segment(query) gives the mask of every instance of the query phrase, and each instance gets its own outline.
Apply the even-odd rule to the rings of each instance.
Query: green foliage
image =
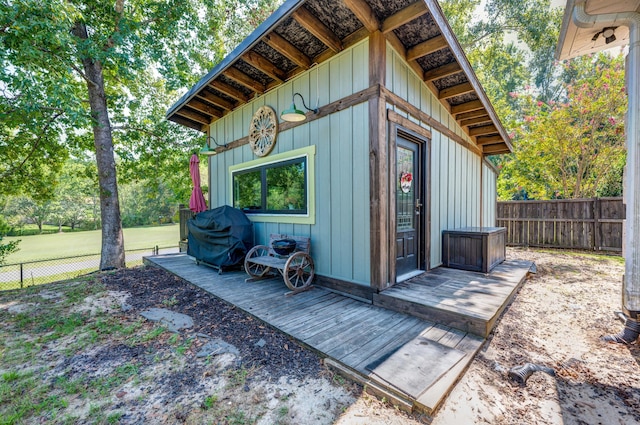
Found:
[[[625,161],[624,138],[624,116],[626,112],[626,98],[624,84],[624,60],[621,55],[613,58],[603,53],[594,57],[580,57],[564,64],[564,73],[569,81],[563,85],[568,100],[561,102],[537,100],[533,94],[514,95],[522,106],[524,117],[519,123],[514,135],[514,153],[502,162],[498,186],[499,198],[504,199],[516,199],[523,196],[535,199],[572,198],[620,195],[622,172]]]

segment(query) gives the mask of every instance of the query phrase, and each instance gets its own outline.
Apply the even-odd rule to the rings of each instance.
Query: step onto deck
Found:
[[[429,271],[392,287],[378,294],[373,294],[373,304],[382,307],[439,323],[445,323],[449,326],[484,337],[488,336],[502,313],[516,294],[533,265],[532,261],[510,260],[502,263],[489,274],[464,271],[441,267]]]

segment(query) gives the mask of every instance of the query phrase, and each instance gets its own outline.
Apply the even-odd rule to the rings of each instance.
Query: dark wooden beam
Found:
[[[472,128],[469,129],[469,136],[480,136],[490,134],[497,133],[498,131],[495,125],[490,124],[490,125],[481,126]]]
[[[187,119],[177,115],[174,113],[175,114],[168,118],[169,120],[181,125],[200,131],[204,131],[205,126],[199,123],[197,123],[189,119]]]
[[[235,106],[234,104],[216,95],[205,90],[202,90],[196,94],[196,96],[212,104],[222,108],[228,111],[233,110]]]
[[[263,84],[255,80],[243,72],[236,68],[230,67],[223,72],[223,75],[252,90],[260,94],[264,93],[266,89]]]
[[[440,133],[473,152],[479,155],[481,154],[480,149],[474,144],[461,137],[445,125],[431,117],[431,116],[385,88],[381,88],[387,102],[396,106],[400,109],[408,113],[436,131]]]
[[[462,120],[476,117],[484,115],[487,115],[487,111],[484,109],[477,109],[479,110],[469,111],[471,112],[460,113],[456,115],[456,120]]]
[[[370,33],[376,31],[380,28],[380,24],[377,18],[373,12],[370,6],[363,0],[344,0],[345,5],[347,6],[367,29]]]
[[[197,111],[207,115],[211,117],[215,117],[219,118],[223,116],[222,112],[216,109],[212,106],[206,103],[196,99],[193,99],[186,104]]]
[[[338,52],[343,50],[342,41],[327,27],[317,18],[303,6],[296,10],[292,15],[294,19],[308,31],[334,52]]]
[[[427,8],[423,0],[419,0],[392,15],[383,21],[381,28],[381,31],[385,34],[411,21],[428,12]]]
[[[452,106],[451,110],[451,114],[454,115],[464,112],[466,112],[480,109],[484,108],[484,106],[481,101],[477,100],[473,100],[475,101],[470,101],[465,103],[459,104],[461,105]]]
[[[503,143],[503,138],[499,135],[493,135],[491,136],[481,136],[476,138],[476,141],[477,145],[482,146]]]
[[[195,111],[190,110],[184,107],[175,112],[176,114],[183,117],[199,123],[204,125],[208,125],[211,123],[211,119]]]
[[[407,60],[411,61],[442,49],[448,47],[448,45],[445,39],[441,34],[416,45],[412,47],[407,50]]]
[[[209,86],[233,98],[242,103],[247,103],[250,99],[250,97],[246,95],[241,91],[234,87],[219,81],[215,80],[211,82],[210,81]]]
[[[459,124],[463,127],[466,126],[477,124],[486,123],[490,123],[492,122],[491,118],[487,115],[481,115],[474,118],[467,119],[461,120]]]
[[[242,56],[243,60],[252,66],[275,80],[281,82],[286,79],[286,73],[280,69],[271,62],[262,56],[255,52],[249,51]]]
[[[492,155],[510,153],[509,147],[506,144],[502,143],[500,144],[491,145],[485,146],[483,148],[483,155]]]
[[[443,78],[457,73],[462,71],[462,70],[457,62],[453,62],[424,72],[423,79],[426,81],[431,81]]]
[[[272,32],[264,37],[263,41],[268,45],[302,68],[306,69],[310,68],[312,64],[311,59],[282,37],[276,33]]]
[[[394,122],[407,129],[426,138],[431,139],[432,135],[431,131],[422,127],[418,124],[390,109],[388,109],[387,112],[388,119],[390,122]]]
[[[360,29],[349,35],[342,40],[343,48],[345,49],[352,46],[361,41],[369,37],[370,33],[365,26],[360,28]],[[323,62],[336,55],[336,52],[330,49],[325,49],[324,51],[317,55],[311,61],[318,64]]]
[[[460,84],[441,90],[438,96],[439,99],[446,99],[460,95],[472,92],[475,90],[470,83],[468,82]]]
[[[369,187],[370,229],[370,272],[371,286],[378,290],[386,289],[391,283],[390,269],[391,263],[390,255],[391,249],[390,219],[395,219],[395,214],[390,214],[390,205],[389,192],[390,184],[388,168],[390,149],[387,139],[386,102],[382,96],[377,96],[369,100],[368,106],[369,114],[369,167],[370,183]],[[376,31],[371,34],[369,41],[369,82],[370,86],[384,87],[386,76],[386,39],[380,31]]]

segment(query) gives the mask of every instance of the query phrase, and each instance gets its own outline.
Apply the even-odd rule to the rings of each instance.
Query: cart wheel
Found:
[[[313,258],[304,252],[296,252],[289,257],[285,265],[283,275],[285,283],[289,289],[294,290],[306,287],[310,285],[315,275]]]
[[[267,246],[261,245],[257,245],[250,250],[247,254],[245,258],[244,265],[245,271],[253,278],[261,278],[270,271],[270,267],[252,262],[251,259],[254,258],[266,256],[269,256],[269,250]]]

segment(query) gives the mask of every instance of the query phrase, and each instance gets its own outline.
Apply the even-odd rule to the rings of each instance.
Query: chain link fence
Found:
[[[100,254],[88,254],[79,256],[47,259],[19,263],[7,264],[0,267],[0,291],[23,288],[77,277],[99,270]],[[144,256],[172,253],[178,252],[178,247],[157,247],[125,251],[126,267],[134,267],[142,264]]]

